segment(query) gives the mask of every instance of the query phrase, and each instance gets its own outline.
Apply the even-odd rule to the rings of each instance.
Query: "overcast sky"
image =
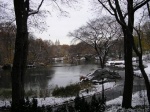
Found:
[[[67,17],[63,16],[60,15],[59,11],[52,11],[54,12],[50,15],[48,15],[46,22],[47,26],[50,26],[46,28],[48,29],[42,33],[37,32],[35,33],[36,37],[48,40],[52,40],[54,43],[57,40],[61,41],[60,42],[60,44],[71,44],[71,42],[72,38],[67,36],[68,33],[73,31],[83,25],[86,24],[87,21],[92,19],[94,16],[92,12],[91,11],[91,5],[89,1],[88,0],[84,0],[84,2],[80,2],[78,6],[76,3],[76,6],[72,8],[71,7],[66,8],[65,10],[69,13]],[[45,7],[44,5],[43,7]]]
[[[91,2],[89,2],[93,0],[82,0],[78,1],[78,3],[74,4],[76,3],[68,4],[71,6],[63,5],[59,4],[60,8],[64,9],[62,10],[68,12],[66,15],[68,16],[62,16],[62,12],[61,14],[57,6],[54,6],[53,2],[49,2],[52,0],[44,0],[44,4],[42,5],[41,10],[50,10],[48,11],[52,14],[46,13],[47,17],[42,20],[39,21],[43,22],[41,21],[45,22],[46,20],[46,30],[41,32],[39,31],[35,28],[29,28],[29,32],[32,32],[37,38],[41,38],[44,40],[51,40],[54,42],[57,40],[61,41],[60,42],[60,44],[69,44],[70,46],[72,38],[67,36],[69,32],[72,32],[77,29],[83,25],[84,25],[90,20],[95,17],[95,15],[92,10],[91,12],[92,7]],[[13,0],[0,0],[0,3],[5,3],[7,4],[7,8],[6,11],[10,11],[10,9],[13,9]],[[37,1],[35,0],[36,2],[30,4],[33,9],[36,9],[35,5],[36,6],[38,6],[41,1],[42,0]],[[14,19],[14,12],[8,12],[9,16],[13,16],[12,18]],[[7,18],[9,19],[11,17]],[[38,20],[37,23],[39,23]],[[40,23],[39,25],[41,25]]]
[[[57,40],[59,40],[61,44],[69,44],[70,46],[72,38],[67,36],[69,32],[72,32],[77,29],[83,25],[85,25],[88,21],[93,19],[94,18],[99,15],[99,17],[103,15],[108,15],[108,12],[104,11],[103,12],[103,13],[99,10],[99,5],[93,5],[91,1],[94,1],[92,0],[79,0],[81,1],[76,0],[79,2],[74,5],[74,3],[70,4],[70,7],[62,5],[59,4],[59,5],[63,10],[68,12],[67,17],[62,15],[58,9],[58,7],[53,7],[55,6],[51,4],[55,2],[44,2],[44,3],[41,8],[43,10],[49,10],[51,14],[47,14],[46,13],[47,17],[42,18],[41,22],[46,22],[45,28],[48,29],[42,32],[42,33],[35,28],[35,30],[31,30],[28,32],[32,32],[37,38],[41,38],[44,40],[51,40],[54,42]],[[13,0],[0,0],[0,4],[2,2],[6,2],[8,5],[8,9],[13,7]],[[41,0],[34,2],[33,5],[34,6],[38,6]],[[137,13],[137,15],[135,19],[138,20],[140,16],[138,15],[141,13]],[[101,12],[101,13],[98,14],[95,10],[97,10],[98,8],[98,12]],[[13,17],[14,13],[15,12],[10,12]],[[46,0],[48,1],[50,1],[50,0]],[[43,26],[40,24],[39,24],[39,25]],[[96,1],[98,0],[94,0]],[[9,9],[8,11],[10,11]],[[39,23],[38,21],[37,23]]]
[[[83,1],[77,4],[72,8],[66,8],[65,6],[65,10],[69,13],[67,17],[61,16],[58,12],[60,11],[56,11],[57,9],[56,10],[53,6],[51,10],[53,10],[51,16],[49,15],[47,18],[46,24],[49,26],[46,31],[41,34],[41,33],[36,32],[36,37],[48,40],[52,40],[54,43],[57,40],[61,41],[60,42],[60,44],[69,44],[70,46],[72,38],[67,36],[69,32],[73,32],[76,28],[77,29],[83,25],[84,25],[90,20],[94,18],[99,15],[99,16],[106,15],[111,15],[108,12],[104,11],[98,14],[97,13],[94,9],[94,8],[99,10],[97,11],[100,12],[99,7],[99,5],[98,5],[91,6],[93,5],[91,1],[94,1],[92,0],[81,0],[79,1]],[[137,13],[139,15],[135,17],[137,21],[140,13]],[[44,4],[43,7],[50,7],[50,5],[45,6]],[[62,7],[64,7],[63,5]],[[96,7],[98,6],[98,8]]]

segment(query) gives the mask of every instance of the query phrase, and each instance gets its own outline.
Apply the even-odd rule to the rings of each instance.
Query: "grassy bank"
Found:
[[[91,83],[89,82],[83,82],[81,83],[71,84],[65,87],[57,87],[53,90],[52,95],[58,97],[65,97],[76,96],[79,92],[81,90],[86,89],[90,87],[91,87]]]

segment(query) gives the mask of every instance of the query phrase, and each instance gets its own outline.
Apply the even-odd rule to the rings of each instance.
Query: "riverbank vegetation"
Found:
[[[92,84],[89,80],[88,82],[84,82],[73,84],[68,85],[65,87],[55,87],[53,91],[52,92],[52,93],[48,90],[40,90],[39,93],[39,95],[36,90],[31,90],[33,89],[26,91],[25,92],[25,97],[31,97],[29,98],[33,97],[37,97],[36,98],[38,97],[43,98],[51,96],[51,95],[52,94],[52,96],[57,97],[64,97],[77,96],[75,95],[79,94],[80,91],[83,90],[89,89],[92,85]],[[10,89],[1,89],[0,92],[0,97],[3,98],[11,98],[12,90]]]
[[[92,85],[89,81],[88,82],[84,82],[73,84],[68,85],[65,87],[57,87],[53,90],[52,95],[58,97],[64,97],[77,96],[75,95],[79,94],[80,90],[87,89],[88,91],[88,87],[89,89]]]

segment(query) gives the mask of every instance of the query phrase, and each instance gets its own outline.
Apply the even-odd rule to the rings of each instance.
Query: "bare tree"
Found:
[[[11,74],[12,78],[12,111],[15,112],[19,111],[20,107],[22,104],[24,100],[24,77],[26,69],[27,58],[28,50],[28,24],[27,26],[28,21],[28,17],[31,15],[36,14],[38,13],[41,6],[44,0],[41,0],[41,1],[36,10],[31,9],[30,6],[31,5],[30,2],[32,1],[28,0],[14,0],[14,6],[16,22],[17,30],[16,35],[15,48],[15,52],[14,57],[13,66]]]
[[[133,38],[133,33],[134,25],[135,15],[136,11],[148,3],[150,0],[138,0],[140,1],[134,0],[126,0],[128,1],[120,0],[113,0],[115,1],[107,0],[108,1],[102,0],[98,0],[98,1],[103,8],[107,11],[113,16],[115,17],[117,21],[121,26],[124,36],[124,45],[125,69],[125,82],[124,86],[123,99],[122,106],[126,108],[130,108],[131,106],[132,97],[133,79],[133,75],[132,58],[132,49],[134,48],[133,43],[134,45]]]
[[[83,26],[77,30],[72,33],[69,34],[69,36],[71,36],[78,40],[79,40],[86,43],[95,49],[96,52],[98,57],[99,57],[100,65],[102,69],[105,67],[105,64],[107,60],[107,56],[110,49],[114,44],[115,41],[112,40],[116,40],[120,35],[120,32],[117,25],[114,20],[107,16],[106,17],[102,17],[102,18],[91,21],[85,26]]]
[[[73,33],[68,34],[76,39],[86,43],[86,44],[92,46],[90,47],[94,48],[99,58],[101,68],[104,69],[106,61],[107,61],[107,57],[111,47],[115,44],[117,40],[121,35],[121,31],[119,29],[118,24],[116,24],[116,22],[108,16],[107,16],[91,21],[88,23],[87,24],[87,25],[80,28]],[[104,101],[104,87],[102,82],[102,98]],[[103,83],[103,78],[102,81]]]

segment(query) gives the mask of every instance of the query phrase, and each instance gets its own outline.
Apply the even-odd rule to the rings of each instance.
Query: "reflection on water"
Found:
[[[60,67],[53,67],[52,69],[55,71],[54,76],[51,81],[50,79],[49,82],[49,86],[54,85],[61,86],[65,86],[71,83],[74,83],[79,82],[79,77],[82,75],[86,75],[92,71],[94,69],[98,68],[98,66],[97,65],[87,64],[88,65],[84,65],[72,66],[67,65]]]
[[[25,90],[34,90],[47,89],[48,83],[48,81],[52,79],[55,71],[54,71],[51,69],[47,68],[43,68],[39,69],[40,68],[37,68],[33,69],[28,69],[25,77]]]
[[[98,68],[98,65],[92,64],[88,64],[73,66],[69,64],[61,64],[57,63],[59,64],[55,64],[51,67],[47,68],[40,68],[28,69],[25,78],[25,89],[26,91],[31,90],[37,90],[35,91],[43,90],[52,89],[57,86],[65,86],[71,83],[79,82],[79,78],[81,75],[85,75],[89,73],[94,69]],[[11,80],[10,71],[6,71],[0,70],[0,89],[2,88],[6,89],[10,89],[11,87]]]

